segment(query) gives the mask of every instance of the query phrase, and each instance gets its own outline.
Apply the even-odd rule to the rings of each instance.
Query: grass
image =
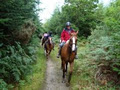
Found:
[[[52,59],[53,60],[57,62],[61,60],[61,59],[56,57],[58,53],[58,45],[55,45],[55,47],[53,51],[52,51],[50,55]]]
[[[91,65],[91,60],[90,62],[88,58],[87,60],[87,57],[86,52],[87,48],[83,46],[80,46],[78,49],[78,55],[79,59],[75,60],[74,69],[73,75],[71,81],[71,85],[73,90],[97,90],[97,87],[95,86],[94,79],[94,74],[93,76],[95,66],[93,65]]]
[[[45,77],[46,65],[46,59],[44,55],[44,52],[42,48],[39,48],[37,54],[37,61],[33,66],[33,71],[32,75],[31,75],[27,77],[28,79],[28,83],[27,81],[24,85],[20,86],[20,89],[18,90],[41,90]]]

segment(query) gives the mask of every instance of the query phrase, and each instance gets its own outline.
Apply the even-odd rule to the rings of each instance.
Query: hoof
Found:
[[[67,70],[64,71],[67,73]]]
[[[62,80],[62,83],[65,83],[65,80]]]
[[[66,83],[66,86],[69,87],[70,85],[70,83]]]

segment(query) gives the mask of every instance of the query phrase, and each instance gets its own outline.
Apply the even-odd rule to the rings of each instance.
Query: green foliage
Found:
[[[98,66],[99,69],[101,64],[102,65],[103,65],[103,67],[106,66],[104,67],[109,67],[111,71],[112,72],[116,71],[118,76],[120,73],[120,68],[119,70],[120,64],[120,37],[119,33],[120,35],[120,29],[119,31],[120,25],[120,21],[119,21],[120,19],[118,9],[120,9],[119,4],[120,6],[120,4],[119,0],[115,0],[117,1],[112,2],[108,8],[107,6],[105,10],[103,10],[104,15],[103,22],[98,25],[95,30],[92,31],[92,35],[90,36],[88,40],[89,40],[90,44],[89,45],[90,50],[89,52],[91,56],[90,58],[93,60],[95,60]],[[102,66],[101,67],[102,68]]]
[[[54,35],[52,38],[53,42],[55,43],[59,43],[60,41],[59,36],[58,35]]]
[[[1,54],[0,66],[1,70],[0,68],[0,74],[1,78],[5,80],[6,82],[10,83],[17,82],[21,79],[24,79],[26,75],[28,75],[31,71],[31,64],[33,63],[33,59],[25,53],[24,49],[21,47],[19,43],[18,42],[16,46],[8,46],[3,50],[1,52],[2,56]],[[27,52],[31,53],[30,51]],[[29,50],[29,47],[28,48]],[[33,53],[32,54],[33,56]]]
[[[35,64],[33,64],[32,68],[33,66],[33,70],[32,75],[28,75],[27,77],[28,81],[26,82],[22,80],[19,85],[21,86],[17,87],[21,90],[35,90],[42,89],[44,83],[43,83],[45,78],[46,64],[46,57],[44,55],[44,49],[40,47],[37,47],[37,54],[36,52],[37,56],[37,60]],[[32,83],[31,81],[32,79]]]
[[[60,19],[61,15],[60,17],[61,14],[58,8],[57,7],[54,11],[54,13],[52,17],[44,24],[44,26],[46,29],[46,31],[51,31],[55,34],[60,35],[61,32],[63,28],[64,24],[61,24],[61,17]],[[65,23],[65,22],[64,21],[64,23]]]
[[[32,66],[36,61],[36,47],[39,46],[39,40],[38,35],[42,30],[41,31],[42,27],[41,24],[38,18],[38,14],[39,8],[37,8],[38,3],[39,5],[39,0],[28,0],[30,1],[23,0],[17,1],[19,0],[2,0],[0,4],[0,90],[7,90],[7,88],[13,88],[16,83],[24,83],[20,80],[22,80],[26,79],[26,76],[31,74],[32,72]],[[2,88],[4,89],[1,89]]]
[[[96,23],[99,21],[100,21],[98,17],[96,16],[95,12],[97,11],[96,7],[97,9],[97,2],[98,4],[97,0],[66,0],[65,4],[63,5],[61,10],[58,9],[60,8],[56,8],[54,12],[52,17],[47,21],[49,22],[46,22],[45,27],[49,28],[48,29],[48,30],[52,30],[53,32],[58,34],[59,36],[61,32],[65,26],[65,24],[68,20],[69,21],[77,28],[72,27],[74,28],[72,29],[79,30],[79,34],[80,36],[84,36],[86,37],[90,35],[91,31],[91,29],[95,28]],[[98,21],[97,19],[98,18]]]
[[[17,0],[7,0],[5,1],[1,1],[0,6],[0,15],[1,13],[0,18],[0,24],[2,27],[0,28],[4,30],[4,26],[5,27],[10,30],[16,30],[17,27],[17,30],[19,26],[23,24],[25,19],[28,19],[33,17],[34,14],[35,16],[34,11],[36,10],[35,7],[35,0],[30,0],[28,1],[22,0],[18,2]]]
[[[95,29],[93,29],[91,30],[91,34],[87,40],[86,41],[88,42],[84,43],[85,41],[82,40],[81,44],[77,47],[79,47],[78,50],[79,59],[80,60],[76,61],[74,68],[75,74],[73,75],[72,82],[73,89],[78,90],[76,89],[91,90],[98,90],[96,89],[105,90],[115,90],[120,88],[119,86],[120,68],[120,21],[120,15],[118,10],[120,10],[120,0],[116,0],[109,5],[111,6],[106,7],[104,7],[101,5],[96,9],[99,10],[95,13],[97,18],[98,24]],[[104,85],[106,86],[102,86],[98,85],[98,83]],[[84,48],[82,46],[86,47],[85,48],[85,50],[80,48]],[[85,45],[86,43],[87,45],[87,46]],[[105,81],[107,82],[104,82]]]
[[[1,79],[0,80],[0,90],[8,90],[7,87],[7,83],[3,81],[5,80]]]
[[[1,1],[0,6],[0,43],[3,43],[4,41],[4,44],[13,44],[13,43],[15,40],[16,36],[15,36],[14,32],[19,32],[21,30],[22,33],[22,29],[24,28],[22,28],[26,22],[26,21],[31,20],[33,24],[34,23],[35,25],[37,30],[38,29],[40,32],[39,28],[40,30],[40,25],[41,25],[38,19],[38,15],[37,14],[38,8],[36,8],[37,4],[39,4],[39,1],[37,0],[28,0],[30,1],[23,0],[19,1],[15,0],[8,0],[4,1]]]

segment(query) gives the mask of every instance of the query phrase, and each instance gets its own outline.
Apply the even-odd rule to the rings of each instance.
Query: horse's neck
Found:
[[[47,42],[50,46],[52,43],[52,41],[48,40],[47,41]]]
[[[67,41],[66,43],[66,47],[65,47],[67,50],[67,52],[71,52],[71,48],[69,44],[70,44],[70,41]]]

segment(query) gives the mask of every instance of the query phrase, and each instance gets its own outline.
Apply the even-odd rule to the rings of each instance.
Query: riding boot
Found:
[[[77,53],[75,56],[75,59],[78,59]]]
[[[60,56],[61,50],[61,46],[58,52],[57,58],[61,57]]]
[[[61,49],[65,43],[66,42],[63,42],[59,44],[59,48],[60,46],[59,51],[57,57],[58,59],[60,57],[61,53]]]

